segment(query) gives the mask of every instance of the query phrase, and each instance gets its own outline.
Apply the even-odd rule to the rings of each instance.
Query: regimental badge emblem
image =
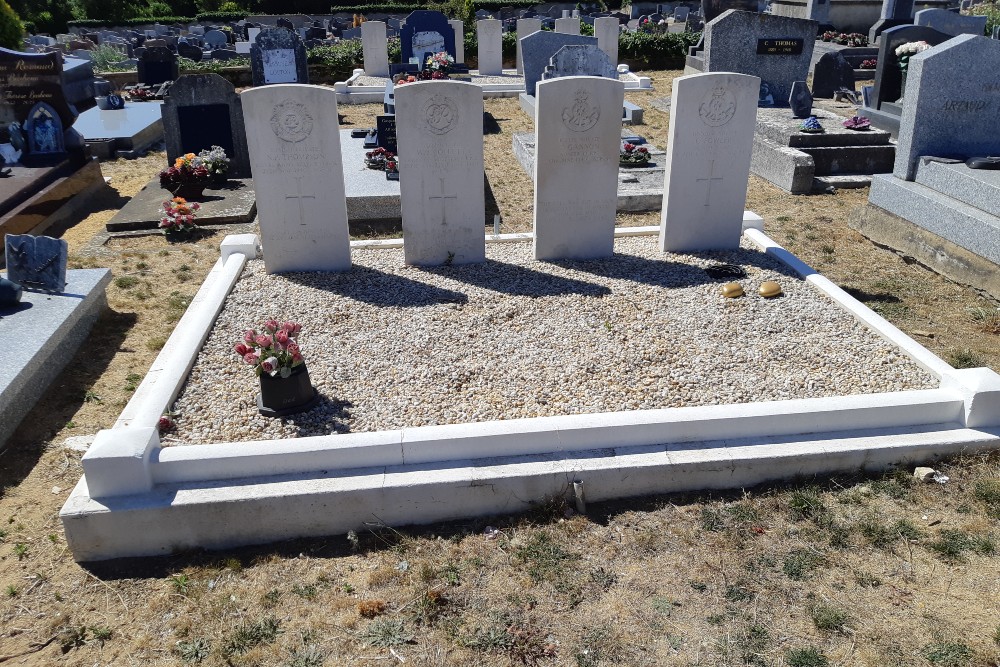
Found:
[[[590,104],[590,94],[583,90],[578,90],[574,95],[574,103],[563,110],[562,119],[565,126],[573,132],[584,132],[594,127],[600,118],[600,107]]]
[[[424,121],[428,129],[433,133],[439,135],[444,135],[453,129],[458,119],[458,107],[452,98],[438,94],[431,97],[425,104],[423,108]]]
[[[704,123],[711,127],[718,127],[728,124],[735,114],[737,106],[736,97],[727,89],[723,87],[716,87],[706,95],[698,109],[699,116]]]
[[[307,107],[303,104],[292,99],[288,99],[274,106],[270,121],[272,129],[275,135],[283,141],[291,143],[301,142],[309,136],[313,128],[313,119]]]

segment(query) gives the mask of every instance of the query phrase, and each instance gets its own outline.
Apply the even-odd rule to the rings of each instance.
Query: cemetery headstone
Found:
[[[384,148],[387,150],[398,154],[398,144],[396,124],[396,118],[394,112],[376,116],[376,146]]]
[[[223,48],[228,42],[228,38],[225,32],[218,30],[207,30],[203,36],[203,40],[206,45],[213,48]]]
[[[542,30],[542,23],[540,19],[532,18],[523,18],[517,20],[516,27],[517,46],[516,57],[517,70],[518,74],[524,74],[524,67],[522,49],[522,40],[529,35]],[[534,94],[531,90],[527,94]]]
[[[367,21],[361,24],[362,43],[365,73],[370,76],[377,76],[381,77],[388,76],[389,68],[387,45],[386,24],[378,21]]]
[[[275,25],[279,28],[283,28],[295,32],[296,28],[295,24],[291,20],[281,17],[283,18],[278,18]]]
[[[401,45],[401,63],[409,63],[413,57],[418,59],[418,64],[422,65],[427,55],[439,52],[446,52],[454,58],[456,54],[454,30],[448,22],[447,16],[439,12],[427,10],[417,10],[410,13],[400,32]]]
[[[171,165],[175,159],[187,153],[198,153],[215,145],[222,147],[230,159],[229,175],[236,178],[246,178],[251,176],[250,164],[241,98],[231,83],[217,73],[183,75],[176,80],[165,97],[161,110],[168,161]]]
[[[1000,43],[982,36],[959,35],[932,49],[911,57],[893,174],[898,178],[913,180],[921,156],[949,157],[1000,156],[1000,135],[997,131],[1000,108],[1000,85],[996,78],[1000,68]]]
[[[986,15],[972,16],[965,15],[942,9],[931,8],[917,11],[914,16],[914,25],[929,27],[952,36],[967,34],[983,36],[986,28],[987,20]]]
[[[180,57],[186,58],[195,62],[200,62],[204,56],[202,49],[187,43],[179,43],[177,47],[177,52]]]
[[[813,98],[809,91],[805,81],[797,81],[793,83],[788,103],[795,117],[804,119],[809,117],[812,113]]]
[[[675,23],[679,23],[684,22],[688,19],[689,9],[687,6],[679,6],[674,9],[673,16]]]
[[[477,22],[479,74],[491,76],[502,74],[502,26],[501,21],[494,19],[484,19]]]
[[[606,53],[594,45],[568,45],[560,48],[553,56],[543,73],[543,80],[568,76],[596,76],[607,78],[617,79],[617,69],[611,62]]]
[[[701,0],[701,18],[706,24],[719,16],[729,10],[737,10],[751,12],[759,12],[759,6],[758,0]]]
[[[178,63],[177,56],[166,47],[159,46],[147,47],[138,60],[137,67],[138,82],[150,86],[156,86],[165,82],[175,80],[178,76]]]
[[[534,257],[541,260],[588,259],[610,256],[613,252],[621,131],[621,113],[624,97],[624,84],[614,79],[591,77],[565,77],[540,82],[537,87],[535,124],[536,156],[534,167]]]
[[[659,244],[664,251],[677,252],[737,248],[742,234],[742,223],[753,145],[760,79],[755,76],[731,73],[705,73],[679,77],[673,80]]]
[[[545,31],[539,31],[531,34],[521,40],[524,70],[525,90],[526,94],[530,96],[535,95],[535,86],[541,80],[544,71],[557,51],[564,46],[573,45],[590,45],[597,46],[597,39],[593,37],[577,35],[571,35]]]
[[[580,35],[580,22],[578,18],[566,17],[562,18],[556,19],[555,24],[555,32],[565,34],[576,35]]]
[[[805,81],[809,72],[817,29],[816,21],[742,11],[729,10],[707,24],[705,30],[704,64],[706,72],[735,72],[759,77],[766,86],[776,104],[782,105],[787,102],[793,81]]]
[[[241,93],[251,166],[253,171],[265,268],[269,273],[293,271],[342,271],[350,268],[350,246],[336,97],[333,88],[295,84],[279,84],[249,89]]]
[[[831,0],[807,0],[805,18],[816,21],[822,28],[830,25],[830,18]]]
[[[912,22],[914,10],[914,0],[883,0],[880,19],[869,29],[869,42],[874,44],[884,31],[897,26],[906,25]]]
[[[261,30],[251,47],[251,66],[253,86],[283,83],[308,83],[308,71],[305,46],[293,30],[282,28],[269,28]]]
[[[401,87],[396,94],[399,156],[400,190],[405,263],[413,265],[465,264],[485,261],[485,231],[484,166],[482,132],[483,101],[481,88],[473,84],[455,81],[426,81]]]
[[[8,279],[23,286],[28,286],[47,291],[60,293],[65,290],[68,252],[68,241],[45,236],[17,235],[7,234],[5,238],[5,257]]]
[[[62,85],[62,62],[59,53],[34,54],[18,52],[0,48],[0,143],[11,143],[15,151],[27,152],[28,146],[23,134],[23,127],[38,103],[44,103],[56,113],[63,128],[69,128],[75,120],[76,114],[67,102]],[[16,129],[11,130],[16,123]]]
[[[618,61],[619,35],[619,24],[618,20],[612,17],[600,17],[594,20],[594,34],[598,41],[598,47],[606,54],[613,65],[617,67]]]
[[[813,86],[812,93],[814,97],[832,99],[836,91],[844,89],[855,91],[855,78],[853,66],[838,52],[829,52],[823,54],[817,62],[813,74]]]
[[[901,45],[910,42],[924,41],[933,46],[940,44],[948,40],[950,36],[933,29],[921,26],[904,25],[891,28],[883,32],[880,40],[873,95],[874,109],[881,109],[884,102],[893,103],[902,96],[902,73],[895,51]]]
[[[464,22],[456,19],[452,19],[448,21],[453,29],[455,37],[455,46],[456,52],[454,56],[456,64],[465,64],[464,33]]]

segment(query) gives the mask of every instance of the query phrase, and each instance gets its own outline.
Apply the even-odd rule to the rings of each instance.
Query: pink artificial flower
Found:
[[[255,343],[257,334],[254,330],[248,330],[244,332],[244,340],[246,343],[253,344]]]
[[[269,333],[273,333],[280,327],[277,321],[273,319],[266,321],[263,325],[264,329]]]
[[[287,345],[287,351],[294,356],[296,355],[300,355],[300,346],[296,343],[292,342]]]
[[[158,430],[162,433],[174,429],[174,424],[168,415],[162,415],[158,420]]]
[[[243,343],[238,343],[235,347],[235,353],[241,357],[243,357],[252,350]]]
[[[273,343],[273,340],[271,336],[263,334],[256,336],[256,343],[260,346],[266,348],[271,347]]]
[[[293,363],[294,362],[299,362],[303,361],[303,359],[302,355],[297,352],[292,354]]]
[[[630,152],[635,149],[635,145],[630,143],[625,143],[624,145],[624,149],[626,152]]]
[[[257,365],[258,357],[254,352],[249,352],[244,355],[243,359],[246,364],[250,365]]]
[[[639,147],[637,151],[637,152],[642,153],[648,153],[648,149],[644,147]]]
[[[287,321],[282,325],[282,329],[286,331],[291,337],[297,334],[301,331],[301,325],[292,321]]]
[[[261,363],[262,370],[267,373],[272,374],[276,371],[278,363],[277,359],[274,357],[270,357]]]

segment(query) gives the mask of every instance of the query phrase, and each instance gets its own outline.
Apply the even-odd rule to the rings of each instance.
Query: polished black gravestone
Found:
[[[283,83],[298,83],[307,84],[309,80],[307,63],[306,48],[295,32],[285,28],[266,28],[259,33],[250,48],[252,81],[254,86]]]
[[[797,118],[808,118],[811,114],[813,102],[813,98],[808,89],[805,81],[797,81],[792,84],[792,87],[788,102],[793,114]]]
[[[138,60],[137,65],[137,75],[139,83],[151,86],[155,86],[165,82],[175,80],[178,76],[178,57],[167,48],[157,46],[146,48]]]
[[[395,115],[376,115],[377,131],[377,146],[384,148],[390,152],[397,153],[397,144],[396,121]]]
[[[845,89],[855,92],[855,78],[854,67],[838,52],[830,52],[822,55],[815,66],[813,74],[813,84],[812,93],[814,97],[832,99],[838,90]]]

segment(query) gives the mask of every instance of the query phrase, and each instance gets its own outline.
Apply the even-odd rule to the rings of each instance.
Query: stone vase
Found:
[[[255,397],[259,413],[268,417],[281,417],[306,411],[312,408],[318,402],[319,396],[312,384],[305,363],[291,369],[291,373],[287,378],[282,378],[280,373],[274,376],[264,373],[259,376],[260,386],[260,393]]]

